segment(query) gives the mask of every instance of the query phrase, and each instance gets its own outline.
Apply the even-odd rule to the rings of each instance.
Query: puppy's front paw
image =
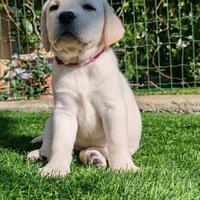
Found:
[[[42,176],[46,176],[55,177],[61,176],[61,177],[65,176],[70,173],[70,169],[66,167],[62,166],[58,164],[48,164],[44,167],[39,169],[40,172]]]
[[[131,171],[135,172],[139,170],[139,169],[133,162],[130,156],[130,159],[129,157],[125,159],[126,158],[121,157],[121,158],[110,159],[109,162],[109,164],[110,168],[118,171]]]
[[[139,167],[138,167],[131,161],[132,162],[128,161],[129,162],[124,161],[120,161],[118,162],[112,163],[110,164],[110,168],[118,171],[131,171],[135,172],[139,170]]]

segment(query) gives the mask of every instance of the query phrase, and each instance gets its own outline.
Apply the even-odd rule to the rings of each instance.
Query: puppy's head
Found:
[[[122,38],[124,33],[124,29],[121,22],[108,4],[106,0],[48,0],[45,4],[43,8],[42,15],[42,24],[41,28],[42,40],[45,48],[48,52],[51,49],[56,53],[62,54],[70,51],[74,54],[79,54],[84,48],[91,49],[100,45],[109,46],[118,41]]]

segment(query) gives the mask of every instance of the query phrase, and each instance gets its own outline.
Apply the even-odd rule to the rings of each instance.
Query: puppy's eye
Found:
[[[89,11],[96,11],[96,7],[95,9],[92,5],[88,4],[84,4],[86,5],[83,5],[83,9]]]
[[[50,7],[49,11],[54,11],[58,9],[60,7],[58,5],[54,5]]]

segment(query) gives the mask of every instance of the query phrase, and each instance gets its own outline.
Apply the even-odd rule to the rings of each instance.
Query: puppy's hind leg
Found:
[[[50,117],[47,121],[45,125],[44,135],[39,137],[42,137],[42,141],[42,145],[40,149],[37,149],[32,151],[28,153],[27,159],[34,162],[43,160],[48,159],[49,159],[51,152],[52,135],[52,118]],[[37,138],[33,139],[37,142],[38,142]],[[40,139],[41,139],[41,138],[37,137]],[[32,142],[33,144],[33,141]]]
[[[32,144],[41,143],[42,143],[43,139],[43,135],[42,135],[40,136],[39,136],[35,138],[31,141]]]
[[[80,151],[79,156],[80,161],[84,164],[87,165],[91,165],[97,167],[107,167],[107,159],[106,161],[107,153],[107,149],[105,148],[94,147],[90,147],[90,148]]]

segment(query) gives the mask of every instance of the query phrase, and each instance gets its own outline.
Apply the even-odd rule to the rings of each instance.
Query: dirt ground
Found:
[[[137,96],[136,98],[138,103],[141,110],[141,111],[148,112],[167,112],[186,113],[191,113],[200,114],[200,95],[151,95],[147,96]]]
[[[135,96],[141,111],[144,112],[166,112],[187,113],[191,113],[200,114],[200,95],[149,95],[145,96]],[[0,102],[0,110],[16,111],[31,112],[49,112],[52,110],[53,106],[53,102],[50,100],[35,100],[31,101],[24,101],[4,102]]]

